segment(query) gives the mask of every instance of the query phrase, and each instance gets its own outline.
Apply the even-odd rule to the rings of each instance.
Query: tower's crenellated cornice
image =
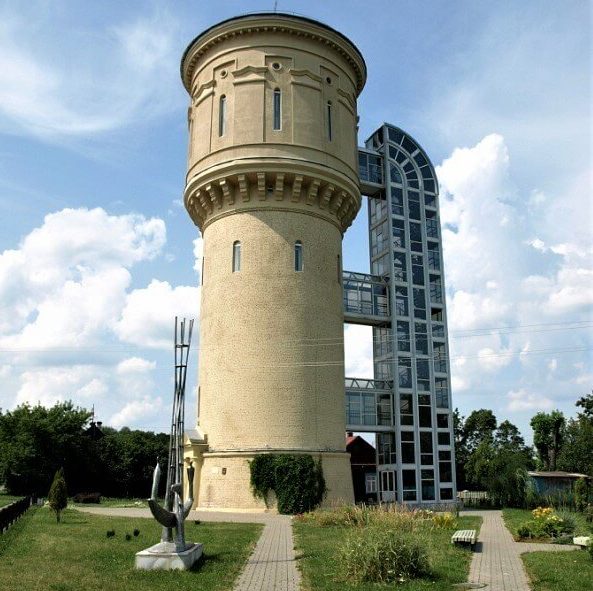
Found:
[[[201,57],[214,46],[226,40],[263,33],[276,33],[280,35],[292,35],[305,39],[309,38],[331,48],[345,59],[354,70],[356,77],[356,94],[360,94],[365,84],[367,74],[366,65],[361,53],[351,41],[345,36],[324,24],[314,20],[303,17],[279,13],[260,13],[233,18],[222,22],[208,29],[191,42],[183,55],[181,63],[181,77],[186,90],[190,92],[195,69]]]
[[[276,163],[265,159],[255,159],[247,163],[234,163],[230,166],[226,165],[216,166],[188,179],[184,195],[185,205],[193,221],[203,232],[209,224],[225,216],[259,210],[281,210],[310,215],[324,219],[336,226],[343,233],[350,226],[360,207],[361,199],[358,187],[347,177],[339,174],[334,170],[307,163],[291,162],[290,173],[287,172],[286,161]]]

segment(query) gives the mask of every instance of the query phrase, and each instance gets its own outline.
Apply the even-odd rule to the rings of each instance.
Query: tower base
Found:
[[[197,493],[197,509],[212,511],[277,512],[275,496],[271,493],[267,503],[253,495],[250,484],[250,473],[249,462],[254,459],[255,452],[228,451],[230,452],[204,452],[199,489]],[[333,506],[343,504],[352,504],[354,500],[351,470],[349,454],[345,452],[312,452],[304,450],[267,450],[263,453],[311,454],[314,458],[321,458],[323,473],[328,491],[321,506]]]

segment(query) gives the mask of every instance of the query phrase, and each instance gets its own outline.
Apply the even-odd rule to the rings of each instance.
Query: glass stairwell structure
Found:
[[[368,197],[369,238],[371,274],[343,271],[344,322],[373,326],[374,380],[346,377],[346,422],[348,431],[375,433],[380,501],[431,505],[450,502],[456,498],[454,467],[453,429],[441,234],[438,201],[438,185],[433,166],[425,152],[411,136],[396,126],[385,124],[376,130],[359,151],[359,174],[362,194]]]

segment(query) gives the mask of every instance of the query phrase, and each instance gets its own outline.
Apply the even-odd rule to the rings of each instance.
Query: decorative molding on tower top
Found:
[[[356,88],[357,96],[361,92],[366,80],[367,71],[363,56],[354,44],[347,37],[328,26],[318,21],[304,17],[280,13],[260,13],[231,18],[215,25],[204,31],[189,44],[181,60],[181,77],[186,90],[190,92],[193,75],[199,59],[211,48],[222,41],[231,38],[258,33],[276,33],[314,39],[326,46],[330,47],[344,58],[353,68],[356,78]]]
[[[347,179],[340,179],[333,175],[320,175],[319,171],[307,170],[285,173],[283,168],[276,167],[271,163],[262,163],[255,168],[240,170],[236,167],[216,171],[214,174],[198,175],[188,180],[184,196],[185,206],[193,221],[203,232],[208,225],[225,216],[264,210],[279,210],[305,214],[324,219],[335,226],[343,233],[351,224],[360,207],[361,198],[357,187],[351,186]]]

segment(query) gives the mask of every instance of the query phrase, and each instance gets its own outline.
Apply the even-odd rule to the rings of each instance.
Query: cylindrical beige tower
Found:
[[[308,453],[321,458],[328,490],[327,501],[353,501],[349,456],[345,451],[345,413],[341,263],[341,238],[361,206],[357,169],[357,98],[365,82],[366,70],[362,55],[346,37],[319,22],[300,17],[274,13],[236,17],[208,29],[191,43],[181,61],[182,80],[192,99],[189,114],[189,161],[184,204],[204,238],[199,364],[199,427],[207,444],[199,477],[198,506],[205,509],[257,509],[265,506],[250,493],[248,461],[259,453]]]

